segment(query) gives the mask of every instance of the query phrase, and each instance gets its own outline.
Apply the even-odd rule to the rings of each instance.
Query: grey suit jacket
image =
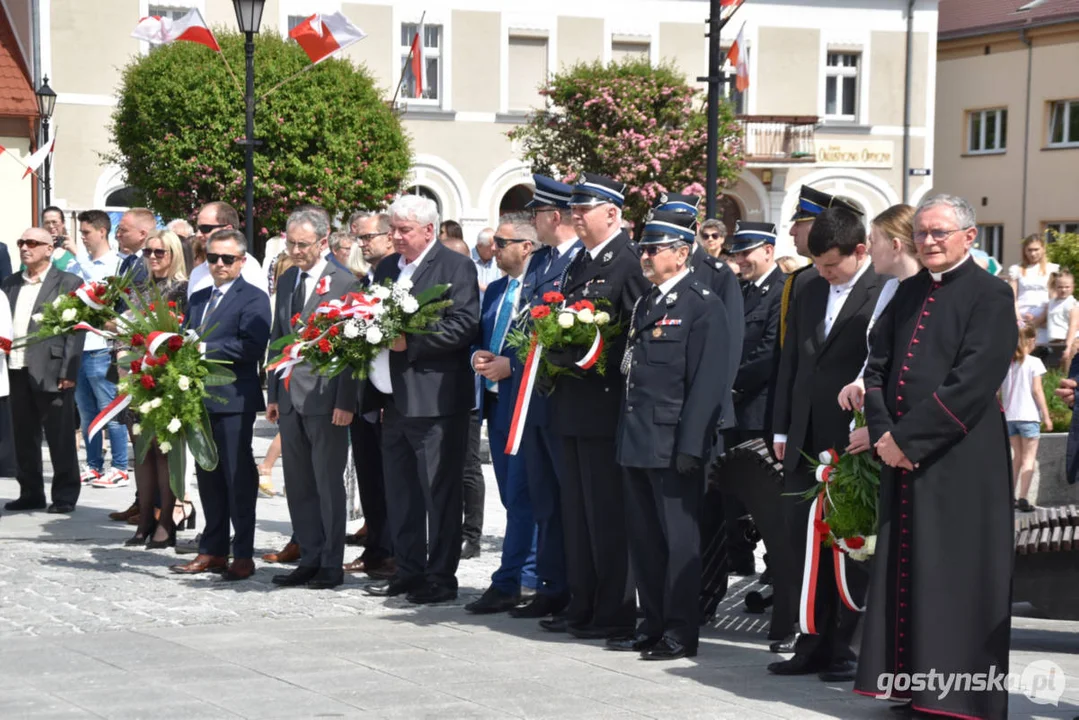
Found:
[[[59,392],[58,380],[76,381],[78,377],[85,333],[81,331],[58,336],[30,344],[25,350],[26,368],[36,389],[42,392]],[[77,289],[83,282],[78,276],[58,269],[50,263],[32,313],[37,314],[46,303],[51,303],[59,296]],[[23,272],[18,272],[7,277],[0,286],[7,296],[14,316],[18,296],[25,283]],[[28,335],[36,332],[39,326],[32,319],[28,326]]]
[[[289,389],[285,390],[284,385],[278,373],[272,371],[267,380],[268,401],[272,404],[277,403],[281,413],[296,411],[304,415],[330,415],[336,408],[354,413],[357,409],[357,382],[348,370],[332,378],[314,373],[306,364],[302,363],[294,368],[290,378]],[[283,274],[275,290],[276,302],[270,344],[293,332],[291,325],[290,308],[299,270],[295,266]],[[320,278],[330,277],[330,289],[322,295],[313,290],[304,307],[302,316],[307,317],[321,304],[359,290],[361,284],[352,274],[328,262]]]

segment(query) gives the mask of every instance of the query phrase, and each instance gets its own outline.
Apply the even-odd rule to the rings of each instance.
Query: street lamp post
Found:
[[[41,85],[36,92],[36,97],[42,125],[43,142],[49,142],[49,127],[51,116],[54,110],[57,96],[48,83],[48,76],[45,76]],[[46,156],[44,167],[43,185],[44,189],[44,207],[48,207],[51,203],[51,156]]]
[[[245,147],[245,231],[248,248],[257,258],[262,259],[262,246],[256,247],[254,229],[254,153],[257,142],[254,137],[254,118],[255,106],[254,83],[254,35],[259,32],[265,0],[233,0],[239,29],[245,35],[245,136],[242,143]]]

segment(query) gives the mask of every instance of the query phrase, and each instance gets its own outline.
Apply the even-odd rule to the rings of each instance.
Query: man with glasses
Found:
[[[7,510],[38,510],[46,507],[41,449],[43,430],[53,469],[51,488],[52,502],[48,507],[49,513],[72,513],[81,490],[75,441],[74,387],[78,377],[85,332],[60,335],[11,350],[8,360],[11,406],[17,412],[14,435],[20,497],[5,504]],[[46,304],[77,289],[83,283],[79,276],[56,269],[51,262],[54,248],[52,237],[44,229],[30,228],[16,241],[24,271],[6,278],[2,286],[11,306],[13,337],[19,338],[38,331],[35,318]]]
[[[389,216],[384,213],[363,213],[354,213],[350,221],[350,226],[353,235],[359,244],[365,261],[369,264],[368,283],[373,281],[375,271],[379,263],[386,257],[393,253],[393,247],[389,237]]]
[[[1009,453],[1003,414],[996,398],[1019,340],[1012,293],[1006,284],[979,269],[969,254],[977,235],[975,211],[964,198],[937,194],[921,201],[914,217],[914,238],[924,270],[902,283],[876,325],[866,372],[865,410],[871,439],[882,462],[879,526],[871,577],[871,602],[867,609],[855,690],[866,695],[879,695],[882,673],[953,672],[969,678],[974,673],[1008,673],[1011,609],[1011,563],[1014,535]],[[1008,688],[983,690],[959,686],[949,693],[914,689],[891,697],[910,701],[912,709],[946,716],[1002,719],[1008,716]]]
[[[697,283],[687,264],[696,222],[693,215],[656,211],[650,214],[640,242],[640,266],[653,288],[636,303],[627,328],[628,345],[618,367],[627,382],[617,436],[617,462],[621,465],[626,497],[626,523],[634,530],[628,535],[630,558],[644,617],[632,632],[608,640],[607,648],[638,653],[645,660],[668,660],[695,656],[698,651],[701,577],[700,514],[704,485],[699,472],[710,457],[714,431],[722,412],[730,412],[731,385],[736,368],[730,364],[724,346],[728,338],[726,315],[714,293]]]
[[[609,372],[601,376],[594,368],[581,372],[575,364],[584,352],[548,352],[550,362],[575,370],[577,374],[558,377],[551,398],[551,426],[563,439],[565,477],[561,495],[565,536],[568,583],[572,597],[564,615],[540,621],[541,627],[552,632],[568,632],[581,639],[603,639],[633,631],[636,604],[629,581],[623,480],[615,459],[615,437],[625,385],[623,375],[613,371],[626,346],[625,335],[616,338],[608,347]],[[635,302],[648,288],[649,283],[642,274],[639,259],[621,225],[625,183],[591,173],[581,173],[570,199],[574,227],[584,246],[567,267],[561,287],[567,306],[585,299],[610,313],[613,323],[627,322]]]
[[[205,248],[212,233],[222,229],[240,230],[240,220],[237,211],[229,204],[219,201],[213,201],[203,206],[198,212],[193,242]],[[247,254],[241,268],[241,274],[248,283],[268,294],[268,279],[257,259]],[[209,263],[203,263],[190,270],[187,291],[189,300],[197,292],[209,287],[214,284]]]
[[[200,538],[198,555],[188,563],[171,567],[172,571],[181,574],[223,572],[225,580],[244,580],[254,574],[253,551],[258,475],[252,451],[253,428],[256,414],[266,409],[257,366],[264,357],[271,329],[271,310],[268,296],[252,287],[240,274],[247,259],[246,241],[242,233],[228,228],[211,233],[207,247],[206,262],[213,276],[213,288],[206,288],[192,297],[185,325],[201,334],[207,359],[226,361],[236,377],[233,383],[213,388],[213,397],[205,400],[212,436],[218,448],[219,462],[213,471],[196,467],[199,491],[205,517],[205,529]],[[228,565],[230,526],[236,530],[231,550],[233,561]]]

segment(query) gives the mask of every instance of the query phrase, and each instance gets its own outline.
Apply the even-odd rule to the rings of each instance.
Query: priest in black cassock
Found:
[[[925,270],[903,282],[875,327],[865,380],[865,407],[871,439],[884,465],[880,484],[879,525],[855,692],[911,702],[912,710],[954,717],[994,719],[1008,717],[1008,689],[952,690],[940,697],[943,687],[912,692],[905,680],[914,673],[979,673],[1001,676],[1008,672],[1013,523],[1009,451],[1004,418],[996,397],[1017,344],[1014,299],[1008,287],[973,263],[969,251],[977,235],[974,209],[964,199],[940,194],[922,201],[915,216],[914,237]]]

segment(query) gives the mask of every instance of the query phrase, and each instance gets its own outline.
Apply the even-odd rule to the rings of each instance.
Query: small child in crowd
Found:
[[[1035,347],[1036,331],[1034,327],[1026,326],[1020,329],[1018,346],[1007,375],[1001,388],[1002,403],[1004,407],[1013,459],[1013,483],[1018,483],[1018,498],[1014,506],[1022,511],[1031,511],[1032,507],[1027,498],[1033,475],[1040,435],[1040,419],[1050,432],[1053,428],[1040,377],[1047,371],[1041,360],[1031,354]]]

